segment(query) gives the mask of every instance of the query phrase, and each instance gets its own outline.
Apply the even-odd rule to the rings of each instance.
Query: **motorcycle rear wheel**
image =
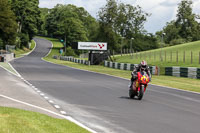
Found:
[[[132,100],[135,96],[135,94],[133,90],[131,88],[129,91],[129,96]]]

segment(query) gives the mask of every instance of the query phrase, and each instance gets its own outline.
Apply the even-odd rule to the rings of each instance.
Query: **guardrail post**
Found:
[[[172,63],[172,50],[171,52],[171,59],[170,59]]]
[[[200,63],[200,51],[199,53],[199,65]]]

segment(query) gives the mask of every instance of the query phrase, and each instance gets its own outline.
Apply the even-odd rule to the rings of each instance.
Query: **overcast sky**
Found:
[[[145,28],[148,32],[153,33],[154,33],[157,31],[162,29],[166,24],[166,22],[170,22],[172,20],[176,18],[177,8],[178,3],[182,2],[180,1],[182,0],[120,0],[121,2],[126,3],[133,5],[137,5],[141,6],[143,10],[147,12],[152,14],[149,18],[148,16],[148,20],[145,24]],[[106,0],[39,0],[40,2],[39,7],[53,8],[56,4],[73,4],[79,7],[84,7],[93,17],[97,18],[97,12],[100,10],[98,9],[102,7],[106,4]],[[200,0],[192,0],[193,2],[193,12],[197,14],[200,14],[200,4]]]

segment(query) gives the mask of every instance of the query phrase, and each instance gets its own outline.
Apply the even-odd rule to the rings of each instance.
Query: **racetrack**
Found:
[[[142,101],[128,98],[128,85],[129,81],[124,79],[114,77],[80,70],[54,64],[43,61],[41,58],[45,56],[49,51],[51,46],[50,42],[43,39],[35,38],[37,45],[36,49],[29,55],[11,62],[14,68],[27,80],[42,91],[46,95],[50,97],[67,112],[67,114],[91,128],[99,132],[134,133],[200,133],[200,94],[198,94],[151,85],[148,86],[146,94],[144,96]]]

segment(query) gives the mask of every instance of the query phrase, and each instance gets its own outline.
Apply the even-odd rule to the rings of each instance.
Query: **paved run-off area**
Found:
[[[148,88],[143,100],[139,101],[134,99],[132,100],[128,98],[128,80],[118,78],[110,76],[79,70],[46,62],[40,58],[43,57],[49,52],[51,46],[50,42],[45,40],[36,38],[37,47],[31,54],[23,58],[15,60],[11,63],[18,72],[29,82],[33,85],[38,88],[56,103],[69,115],[93,129],[99,132],[140,133],[167,133],[171,132],[182,133],[199,133],[200,127],[199,128],[200,118],[200,95],[173,89],[151,85]]]
[[[24,82],[24,80],[19,77],[8,72],[2,68],[0,66],[0,106],[9,107],[13,107],[26,110],[33,111],[49,115],[57,118],[62,118],[58,116],[48,112],[49,111],[50,111],[58,113],[60,112],[58,111],[53,107],[43,98],[35,91],[33,87]],[[48,110],[48,111],[42,110],[44,109]]]

